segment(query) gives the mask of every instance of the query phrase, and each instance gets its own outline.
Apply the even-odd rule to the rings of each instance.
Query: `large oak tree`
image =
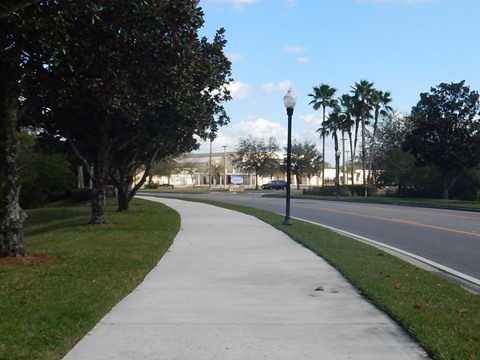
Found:
[[[228,92],[220,91],[229,80],[230,64],[222,52],[225,42],[222,30],[218,31],[212,44],[196,34],[203,23],[203,13],[189,0],[142,1],[123,0],[113,2],[105,1],[101,6],[96,2],[87,2],[80,5],[70,4],[58,25],[68,42],[59,42],[55,61],[50,68],[50,83],[57,85],[46,94],[50,102],[44,112],[46,119],[43,125],[51,132],[66,139],[87,169],[93,168],[92,212],[90,223],[106,223],[104,211],[105,187],[110,175],[120,190],[119,210],[125,210],[134,193],[129,190],[127,183],[140,163],[148,170],[150,164],[160,156],[167,156],[191,150],[198,145],[192,139],[195,134],[205,138],[208,129],[211,137],[228,119],[221,103],[229,98]]]
[[[443,176],[443,197],[448,200],[449,190],[454,184],[463,169],[470,168],[479,164],[480,134],[480,121],[478,117],[480,109],[479,95],[477,91],[473,91],[466,85],[464,80],[457,83],[442,83],[436,87],[432,87],[429,93],[420,93],[420,100],[412,110],[411,117],[411,125],[412,129],[406,137],[405,148],[413,154],[418,164],[423,165],[435,165]]]

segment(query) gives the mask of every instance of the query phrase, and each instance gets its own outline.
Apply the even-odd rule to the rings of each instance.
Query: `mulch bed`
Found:
[[[13,257],[6,257],[0,258],[0,266],[23,265],[31,265],[48,264],[52,264],[53,260],[44,255],[38,254],[32,254],[32,255]]]

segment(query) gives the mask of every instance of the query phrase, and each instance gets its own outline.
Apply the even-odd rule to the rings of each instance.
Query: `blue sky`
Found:
[[[450,83],[465,79],[472,90],[480,91],[480,31],[478,27],[480,0],[200,0],[205,16],[205,24],[200,34],[212,39],[216,29],[225,28],[228,43],[225,51],[232,63],[232,73],[234,80],[229,87],[234,99],[225,105],[232,122],[221,129],[212,145],[213,151],[234,150],[240,138],[251,136],[267,139],[273,135],[284,148],[287,135],[287,117],[282,98],[290,86],[298,98],[293,117],[293,137],[299,141],[310,140],[320,146],[320,140],[316,131],[321,125],[322,111],[314,111],[309,104],[312,87],[325,83],[338,89],[337,96],[350,91],[350,86],[363,79],[373,82],[376,89],[392,92],[392,106],[397,112],[408,113],[419,100],[419,94],[443,82]],[[327,140],[326,160],[333,163],[333,141]],[[199,151],[209,152],[209,145],[204,143]]]

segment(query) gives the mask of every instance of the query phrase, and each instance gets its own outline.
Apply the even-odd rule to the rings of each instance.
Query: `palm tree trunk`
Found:
[[[353,146],[353,142],[352,135],[351,131],[348,131],[349,141],[350,151],[350,155],[351,169],[350,169],[352,181],[352,185],[354,185],[354,163]],[[348,185],[348,180],[347,183]]]
[[[363,176],[364,196],[366,197],[368,196],[367,192],[366,173],[366,156],[365,131],[366,131],[365,126],[365,120],[363,115],[361,120],[362,122],[362,168]]]
[[[322,136],[323,145],[322,150],[322,188],[325,184],[325,133],[323,133]]]
[[[325,125],[325,121],[326,113],[325,115],[326,107],[327,106],[323,105],[323,112],[322,129],[323,127],[322,136],[322,144],[323,142],[322,151],[322,187],[325,186],[325,131],[324,129]]]
[[[378,107],[375,111],[375,118],[373,126],[372,141],[368,164],[368,182],[369,184],[373,184],[373,179],[371,175],[372,171],[373,160],[374,156],[375,148],[376,135],[378,124],[379,112]]]
[[[336,194],[338,198],[340,196],[339,187],[339,163],[340,157],[338,154],[339,149],[338,138],[338,137],[335,131],[333,134],[334,141],[335,157],[335,173],[336,171],[335,178],[335,183],[337,194]]]
[[[356,118],[355,125],[354,139],[353,143],[352,156],[355,156],[356,152],[357,145],[358,139],[358,135],[359,125],[361,121],[360,121],[357,119]]]

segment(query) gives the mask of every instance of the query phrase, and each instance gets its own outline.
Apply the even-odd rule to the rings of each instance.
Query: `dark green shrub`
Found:
[[[75,179],[69,163],[63,155],[57,154],[50,154],[46,155],[38,153],[36,154],[31,154],[33,161],[25,168],[20,172],[19,180],[22,185],[20,196],[20,204],[22,208],[35,208],[44,205],[49,199],[58,197],[59,194],[65,194],[67,190],[73,188],[75,183]]]
[[[473,201],[479,200],[480,186],[480,169],[466,169],[460,173],[458,179],[452,187],[449,192],[449,197],[452,199],[462,200]]]
[[[324,196],[337,196],[337,187],[333,186],[329,186],[319,187],[314,186],[303,190],[303,195]],[[362,185],[341,185],[339,189],[341,197],[358,196],[364,196],[364,191],[365,187]],[[374,195],[377,190],[375,186],[367,186],[368,195],[370,196]]]
[[[57,153],[44,153],[37,147],[35,136],[25,133],[20,133],[19,176],[19,183],[22,185],[19,199],[20,205],[24,209],[41,207],[49,200],[63,195],[75,186],[75,176],[70,163],[65,154]]]
[[[71,197],[74,202],[79,203],[90,201],[91,197],[91,189],[76,189],[72,191],[71,192]]]

